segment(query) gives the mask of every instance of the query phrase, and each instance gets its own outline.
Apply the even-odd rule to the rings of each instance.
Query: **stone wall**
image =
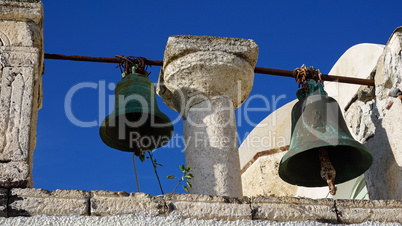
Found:
[[[329,95],[334,96],[338,101],[344,113],[346,122],[354,138],[365,145],[371,153],[373,157],[373,165],[365,174],[367,188],[369,193],[370,199],[402,199],[402,143],[400,137],[402,134],[402,102],[402,86],[401,82],[402,78],[402,59],[401,55],[402,47],[402,27],[395,29],[386,46],[370,44],[364,44],[353,47],[354,51],[345,53],[330,72],[336,74],[354,74],[361,78],[370,78],[375,80],[375,87],[359,86],[354,86],[336,83],[329,84],[326,89]]]
[[[370,78],[375,80],[375,87],[357,86],[359,85],[325,82],[325,91],[337,100],[342,110],[347,124],[354,138],[365,145],[371,153],[374,159],[372,167],[365,173],[365,179],[370,199],[386,200],[391,199],[402,200],[402,143],[400,137],[402,133],[402,55],[402,26],[393,32],[386,46],[374,44],[359,44],[346,51],[334,66],[329,74],[353,76],[359,78]],[[242,178],[244,195],[270,195],[268,194],[294,196],[291,186],[278,186],[277,164],[284,153],[279,151],[274,151],[280,147],[274,146],[274,149],[266,149],[247,146],[250,141],[267,137],[269,132],[274,133],[276,137],[290,137],[290,132],[285,129],[290,127],[290,121],[285,121],[281,119],[287,115],[281,108],[265,119],[252,131],[240,148],[240,159],[243,170]],[[325,197],[328,188],[310,188],[298,187],[296,195],[316,198]],[[338,185],[338,193],[332,198],[349,198],[354,184],[357,180],[353,180]],[[291,103],[282,107],[290,112]],[[275,114],[282,117],[275,117],[276,121],[272,120]],[[347,189],[351,191],[340,192]],[[280,146],[284,149],[285,145]]]
[[[402,199],[402,113],[402,58],[401,54],[402,50],[402,27],[398,27],[394,32],[389,40],[380,57],[375,68],[371,74],[375,81],[375,88],[369,87],[361,87],[356,94],[355,97],[346,110],[345,115],[357,140],[364,143],[373,156],[374,160],[372,167],[366,173],[366,183],[369,191],[370,199]]]
[[[43,12],[42,3],[38,0],[0,0],[0,171],[0,225],[43,225],[50,224],[73,225],[137,224],[144,225],[204,225],[208,224],[229,225],[264,225],[268,223],[286,223],[292,225],[303,223],[309,224],[326,223],[359,223],[372,224],[369,222],[402,223],[402,200],[392,200],[356,201],[350,200],[316,199],[267,196],[232,198],[234,197],[189,194],[169,194],[159,197],[153,197],[147,194],[106,191],[57,190],[51,191],[29,188],[33,186],[31,173],[33,151],[35,147],[37,111],[41,106],[41,77],[43,70]],[[369,188],[376,198],[400,199],[401,184],[400,143],[398,137],[401,133],[399,124],[401,108],[400,98],[401,80],[401,36],[398,28],[388,43],[374,73],[376,81],[375,98],[370,96],[372,90],[362,87],[345,112],[350,116],[351,126],[360,141],[365,141],[372,146],[374,158],[380,159],[367,174]],[[251,164],[258,170],[273,168],[283,152],[283,144],[266,149],[260,149],[252,153],[255,158]],[[250,168],[250,161],[242,159],[242,169]],[[380,189],[389,189],[388,196]],[[294,187],[290,187],[288,193],[294,192]],[[263,189],[265,183],[260,183],[259,188]],[[400,180],[390,180],[391,176]],[[373,183],[379,179],[379,184]]]
[[[79,217],[85,216],[87,220],[96,222],[101,217],[121,216],[121,220],[130,215],[133,218],[137,217],[158,218],[160,223],[170,219],[193,219],[196,223],[210,220],[230,223],[237,221],[236,225],[247,225],[247,222],[253,221],[257,223],[266,222],[304,222],[337,223],[386,222],[402,223],[402,201],[398,200],[383,201],[379,200],[374,201],[364,200],[357,201],[349,200],[317,199],[267,196],[233,198],[235,197],[214,196],[195,194],[175,194],[171,193],[164,196],[154,197],[144,193],[132,193],[104,191],[56,190],[51,192],[42,189],[16,188],[12,189],[0,189],[0,216],[12,218],[0,218],[0,223],[15,222],[17,218],[21,222],[32,222],[37,225],[40,219],[47,219],[47,222],[53,222],[57,219],[72,219],[65,216]],[[112,217],[110,223],[116,223],[120,219]],[[19,217],[30,217],[30,221]],[[64,216],[64,218],[54,218],[57,216]]]
[[[41,105],[41,77],[43,69],[43,33],[42,29],[43,19],[43,14],[42,3],[39,1],[0,1],[0,77],[1,81],[0,88],[0,187],[10,188],[13,187],[33,187],[31,172],[32,172],[32,159],[33,153],[36,143],[36,130],[37,112]]]

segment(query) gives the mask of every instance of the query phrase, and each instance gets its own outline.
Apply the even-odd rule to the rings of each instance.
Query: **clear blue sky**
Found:
[[[115,1],[43,0],[45,13],[44,30],[44,44],[46,53],[57,53],[69,55],[78,55],[112,57],[116,55],[141,56],[154,60],[162,60],[166,42],[169,36],[182,34],[219,36],[252,39],[259,45],[259,55],[257,66],[291,70],[304,64],[318,68],[324,73],[328,73],[339,57],[351,46],[361,43],[372,43],[385,44],[394,29],[402,24],[402,1],[345,1],[337,0],[303,1],[236,1],[141,1],[119,0]],[[131,154],[112,149],[103,144],[99,136],[99,118],[104,114],[110,114],[107,108],[99,110],[100,101],[109,105],[109,96],[115,93],[107,87],[111,83],[117,83],[122,77],[115,64],[75,62],[71,61],[45,60],[45,73],[43,77],[43,107],[39,112],[37,131],[37,147],[34,153],[33,178],[35,187],[51,190],[60,189],[104,190],[136,192],[136,188]],[[274,96],[287,95],[277,103],[279,107],[294,99],[297,86],[293,79],[266,75],[256,74],[253,89],[251,95],[261,94],[270,100]],[[183,143],[169,143],[167,148],[160,148],[154,152],[154,156],[163,166],[158,169],[165,192],[172,192],[176,182],[168,180],[166,176],[171,174],[180,175],[179,165],[185,163]],[[160,192],[150,161],[142,163],[137,161],[141,191],[158,196]],[[72,98],[72,112],[77,119],[84,121],[94,121],[96,126],[85,128],[74,125],[66,115],[64,105],[69,90],[75,86],[83,83],[95,85],[94,88],[79,89]],[[244,121],[244,106],[236,111],[238,118],[238,128],[240,140],[255,127]],[[258,123],[272,112],[267,110],[262,110],[248,115],[254,123]],[[159,96],[157,100],[161,110],[173,120],[180,116],[164,104]],[[151,81],[157,82],[160,67],[149,67]],[[181,120],[174,125],[175,136],[182,138],[183,132]],[[249,107],[265,107],[265,102],[257,98],[249,102]],[[105,83],[104,99],[100,98],[99,92]]]

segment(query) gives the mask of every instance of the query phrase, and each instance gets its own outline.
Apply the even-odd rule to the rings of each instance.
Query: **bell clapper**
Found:
[[[133,153],[133,164],[135,175],[137,187],[138,192],[140,192],[140,188],[138,178],[136,167],[135,160],[135,156],[139,156],[141,153],[141,151],[139,145],[139,139],[138,137],[136,141],[135,139],[132,143]]]
[[[333,166],[330,161],[327,150],[326,150],[323,148],[319,148],[319,156],[320,160],[321,168],[320,174],[323,179],[328,183],[329,188],[329,192],[333,195],[335,195],[337,189],[334,183],[336,175],[336,172]]]

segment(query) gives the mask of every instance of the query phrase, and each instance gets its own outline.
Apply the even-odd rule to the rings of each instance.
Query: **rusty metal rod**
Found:
[[[122,60],[117,58],[99,57],[82,56],[72,55],[69,56],[60,54],[51,54],[45,53],[45,59],[67,60],[78,61],[94,62],[109,63],[120,63]],[[374,86],[374,80],[340,76],[334,75],[330,75],[322,74],[322,80],[327,81],[331,81],[343,83],[356,84],[361,85]],[[269,68],[259,67],[255,67],[254,73],[266,74],[278,76],[289,77],[293,78],[293,71],[287,70]],[[151,66],[162,66],[164,61],[147,60],[147,64]]]
[[[334,75],[330,75],[322,74],[322,80],[325,81],[331,81],[343,83],[356,84],[361,85],[374,86],[374,80],[368,79],[364,79],[349,77],[340,76]],[[255,67],[254,73],[264,74],[277,75],[277,76],[290,77],[294,78],[293,75],[293,71],[288,70],[276,69],[259,67]]]
[[[66,60],[77,61],[96,62],[105,63],[118,63],[122,62],[122,60],[118,58],[100,57],[81,56],[75,55],[68,55],[70,56],[59,54],[51,54],[45,53],[44,56],[45,59]],[[163,65],[163,61],[161,61],[147,60],[147,64],[151,66],[161,66]]]

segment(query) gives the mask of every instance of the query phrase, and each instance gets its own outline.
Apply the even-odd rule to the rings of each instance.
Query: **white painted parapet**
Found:
[[[268,195],[283,196],[296,196],[297,186],[287,183],[280,178],[278,172],[279,163],[284,155],[288,150],[291,137],[291,112],[293,107],[297,100],[295,100],[278,109],[272,113],[263,120],[254,128],[243,142],[239,148],[240,161],[242,172],[242,179],[243,195],[248,196]]]
[[[179,112],[183,119],[186,165],[191,168],[195,177],[192,181],[193,186],[190,190],[191,193],[233,196],[242,196],[242,189],[240,175],[240,167],[237,140],[237,133],[234,110],[240,106],[248,96],[252,88],[254,76],[254,69],[258,55],[258,46],[251,40],[202,36],[183,36],[173,36],[168,39],[164,57],[164,64],[159,78],[158,93],[169,107]]]
[[[332,68],[329,73],[331,75],[336,75],[343,76],[366,79],[370,77],[371,73],[375,67],[384,49],[384,45],[367,43],[361,43],[363,44],[358,44],[351,47],[339,58]],[[353,84],[342,83],[326,81],[324,87],[328,95],[336,99],[343,113],[344,113],[345,107],[350,103],[353,96],[358,91],[361,86]]]

